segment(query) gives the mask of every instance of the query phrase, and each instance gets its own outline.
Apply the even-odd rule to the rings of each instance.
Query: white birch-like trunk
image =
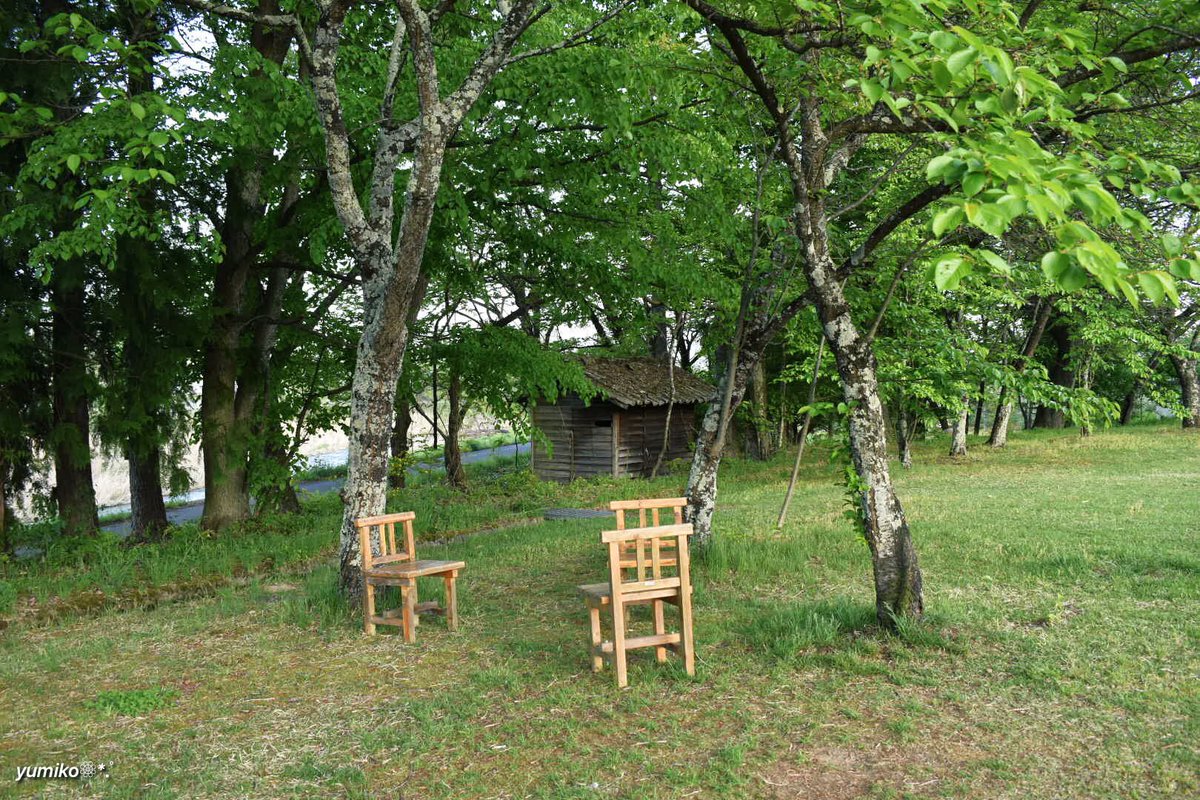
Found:
[[[968,398],[964,395],[962,399],[963,405],[955,421],[952,432],[952,440],[949,455],[953,457],[965,457],[968,452],[967,442],[968,420]]]

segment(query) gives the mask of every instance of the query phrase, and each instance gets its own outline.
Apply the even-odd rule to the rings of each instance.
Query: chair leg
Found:
[[[614,630],[613,649],[613,657],[618,688],[623,688],[628,685],[627,672],[627,654],[625,648],[625,606],[614,597],[613,606],[613,626]]]
[[[369,583],[364,581],[362,599],[363,597],[364,631],[366,635],[374,635],[376,632],[376,627],[372,620],[375,615],[375,607],[374,586]]]
[[[458,627],[457,600],[456,580],[457,572],[452,572],[444,577],[447,627],[451,631],[457,631]]]
[[[653,603],[654,631],[658,636],[666,633],[664,615],[664,602],[656,599]],[[667,650],[665,646],[655,647],[657,663],[665,663],[667,659]]]
[[[590,603],[588,605],[591,634],[592,654],[591,660],[593,672],[600,672],[603,667],[603,659],[599,649],[602,643],[602,639],[600,613],[600,609],[598,605]]]
[[[401,588],[403,606],[402,611],[403,634],[405,643],[415,643],[415,637],[417,593],[417,587],[415,580],[408,585]]]
[[[686,586],[681,589],[679,605],[681,621],[680,629],[682,654],[684,659],[685,672],[690,675],[695,675],[695,664],[694,641],[690,586]]]

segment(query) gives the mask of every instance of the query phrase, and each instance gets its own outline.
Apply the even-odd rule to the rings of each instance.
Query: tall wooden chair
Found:
[[[608,583],[585,585],[578,587],[589,609],[592,645],[591,650],[593,671],[600,671],[606,659],[614,664],[618,687],[627,687],[627,652],[634,649],[654,647],[659,662],[665,661],[667,649],[682,656],[687,674],[695,674],[691,597],[690,567],[687,539],[694,532],[690,524],[678,523],[648,527],[628,528],[602,532],[601,539],[608,547],[610,579]],[[627,637],[626,607],[651,603],[654,608],[654,635]],[[679,607],[679,632],[666,632],[663,606],[666,602]],[[606,606],[611,608],[613,635],[612,641],[602,641],[600,610]]]
[[[355,523],[359,536],[363,583],[364,632],[369,635],[375,634],[377,625],[402,626],[404,642],[413,643],[420,612],[445,613],[449,630],[458,630],[456,580],[459,572],[466,567],[463,561],[417,560],[415,554],[413,523],[415,515],[412,511],[358,519]],[[418,603],[417,582],[418,577],[440,577],[444,580],[446,603],[444,609],[435,602]],[[387,586],[399,587],[402,607],[375,614],[375,588]],[[402,525],[403,537],[398,547],[395,527],[398,523]]]

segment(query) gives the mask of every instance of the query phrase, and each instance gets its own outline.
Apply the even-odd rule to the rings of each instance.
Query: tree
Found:
[[[1196,47],[1197,37],[1185,31],[1139,49],[1116,37],[1089,49],[1087,36],[1069,27],[1075,13],[1047,7],[1036,26],[1029,26],[1040,5],[1034,2],[1021,20],[1002,3],[933,1],[921,4],[813,3],[781,13],[773,4],[748,4],[734,14],[704,0],[685,0],[704,22],[711,51],[736,69],[760,108],[762,124],[768,125],[792,195],[792,231],[799,245],[801,266],[839,372],[849,417],[854,489],[860,499],[860,519],[872,556],[880,623],[923,612],[921,575],[907,522],[889,474],[883,409],[871,340],[857,324],[844,284],[872,268],[894,232],[936,208],[932,231],[938,239],[964,225],[998,238],[1020,217],[1034,218],[1054,239],[1042,265],[1050,278],[1070,290],[1093,277],[1110,290],[1136,298],[1135,286],[1160,299],[1174,290],[1166,271],[1131,271],[1092,226],[1149,226],[1141,215],[1121,207],[1096,176],[1109,168],[1079,144],[1095,137],[1073,117],[1096,104],[1114,104],[1110,89],[1121,69]],[[924,180],[899,167],[882,172],[875,187],[859,198],[843,195],[838,186],[847,166],[872,139],[897,136],[944,150],[929,161]],[[972,268],[1008,270],[996,252],[960,246],[941,251],[929,265],[939,290],[954,289]],[[874,221],[863,231],[839,231],[836,204],[873,207]],[[1149,163],[1135,167],[1141,184],[1172,172]],[[1165,7],[1158,10],[1164,22],[1188,19]],[[857,87],[860,96],[846,95],[845,85]]]

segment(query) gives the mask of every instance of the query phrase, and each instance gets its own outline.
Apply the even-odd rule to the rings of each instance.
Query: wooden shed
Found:
[[[566,394],[553,403],[542,401],[534,403],[532,421],[551,445],[535,440],[531,466],[540,479],[560,481],[597,475],[648,477],[662,448],[668,405],[671,405],[670,431],[664,462],[691,455],[697,405],[711,400],[716,393],[712,386],[680,368],[670,369],[665,361],[653,358],[588,357],[581,361],[585,374],[602,395],[587,404],[576,394]]]

